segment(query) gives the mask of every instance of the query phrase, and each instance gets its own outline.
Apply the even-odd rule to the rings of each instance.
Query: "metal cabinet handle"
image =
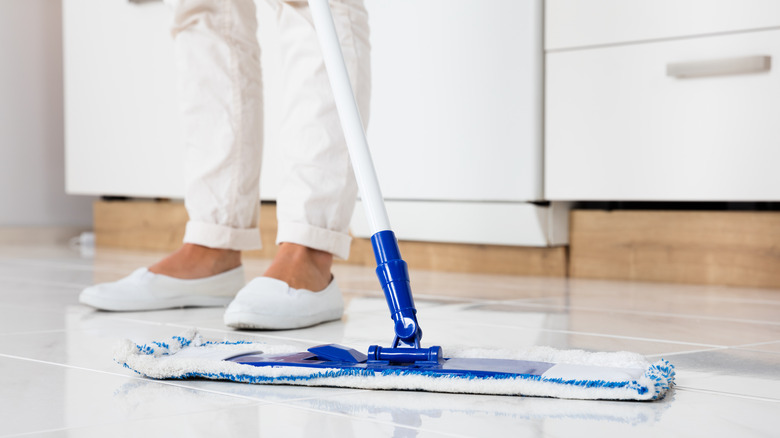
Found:
[[[732,75],[766,72],[771,70],[771,56],[765,55],[760,56],[752,56],[690,62],[671,63],[667,64],[667,76],[679,78],[692,78],[709,76]]]

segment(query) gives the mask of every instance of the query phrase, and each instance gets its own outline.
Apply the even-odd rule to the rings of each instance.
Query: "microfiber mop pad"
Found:
[[[448,351],[448,358],[454,360],[458,358],[503,359],[546,365],[543,372],[532,372],[513,375],[502,373],[468,373],[452,374],[431,372],[424,367],[342,366],[338,363],[315,368],[282,362],[265,366],[259,366],[228,360],[236,357],[253,354],[291,356],[301,355],[299,347],[250,342],[206,341],[195,331],[190,331],[167,342],[154,342],[142,345],[125,340],[116,350],[115,359],[118,363],[146,377],[157,379],[177,379],[200,378],[259,384],[278,384],[376,389],[415,390],[435,392],[555,397],[569,399],[635,400],[656,400],[662,398],[674,383],[674,368],[668,361],[662,360],[651,364],[640,355],[633,353],[592,353],[576,350],[566,351],[543,347],[535,347],[522,351],[470,349]]]

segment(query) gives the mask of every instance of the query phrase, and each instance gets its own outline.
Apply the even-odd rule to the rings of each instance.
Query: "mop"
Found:
[[[535,347],[522,351],[494,351],[482,349],[449,350],[446,356],[439,346],[423,348],[421,344],[422,335],[412,295],[407,265],[401,256],[395,235],[391,228],[369,150],[363,126],[344,62],[328,0],[309,0],[315,27],[321,43],[326,67],[372,235],[371,239],[377,264],[376,270],[394,323],[394,339],[390,347],[370,346],[366,354],[345,346],[332,344],[316,346],[303,351],[296,347],[250,342],[206,341],[194,330],[165,342],[155,342],[139,345],[129,341],[122,342],[115,353],[115,360],[120,364],[146,377],[157,379],[201,378],[260,384],[278,384],[394,390],[415,390],[436,392],[557,397],[571,399],[658,400],[674,385],[674,367],[666,360],[650,363],[640,355],[626,352],[602,353],[557,350],[546,347]]]

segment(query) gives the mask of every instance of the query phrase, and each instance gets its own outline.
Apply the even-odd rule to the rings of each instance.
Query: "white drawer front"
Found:
[[[780,61],[780,30],[636,45],[547,54],[546,91],[545,196],[552,200],[687,200],[780,201],[780,80],[777,64],[767,72],[679,79],[667,75],[668,64],[736,58],[767,56],[776,64]]]
[[[550,50],[681,37],[776,27],[780,27],[780,1],[776,0],[546,0],[546,49]]]

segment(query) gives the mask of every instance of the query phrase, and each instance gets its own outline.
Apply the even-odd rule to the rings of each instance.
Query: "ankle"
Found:
[[[241,266],[241,251],[207,247],[193,244],[185,243],[180,249],[149,268],[151,272],[183,279],[190,279],[203,278],[219,274]]]
[[[331,270],[333,259],[333,255],[327,252],[306,247],[298,244],[284,242],[280,244],[279,249],[270,267],[265,272],[264,276],[278,279],[286,282],[292,287],[298,289],[305,289],[315,291],[324,290],[332,279]]]
[[[322,271],[329,273],[333,262],[333,255],[327,252],[297,245],[294,246],[299,250],[294,253],[294,258],[302,262],[307,262],[312,264]]]

